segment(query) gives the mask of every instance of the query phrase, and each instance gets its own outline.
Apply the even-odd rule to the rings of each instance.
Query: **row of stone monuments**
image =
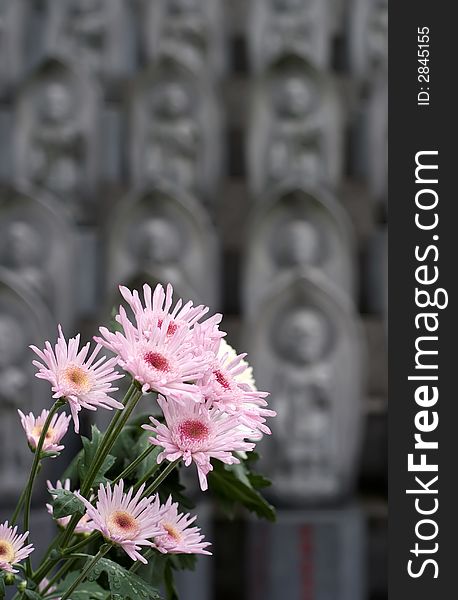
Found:
[[[136,288],[144,282],[172,282],[178,296],[222,308],[220,242],[215,220],[226,160],[223,82],[230,77],[231,65],[225,14],[229,7],[219,0],[0,0],[0,209],[0,321],[1,509],[21,490],[31,460],[25,444],[18,444],[17,403],[29,398],[27,409],[36,412],[47,403],[47,387],[33,380],[27,344],[55,338],[56,320],[71,334],[84,319],[95,321],[116,303],[118,282]],[[249,548],[263,547],[262,561],[254,550],[247,555],[252,574],[249,598],[278,599],[277,589],[289,598],[356,600],[363,598],[362,565],[364,530],[361,512],[353,503],[364,427],[365,350],[358,317],[359,290],[355,234],[339,193],[348,169],[348,123],[357,121],[354,170],[366,180],[376,205],[386,201],[386,74],[387,0],[253,0],[238,4],[244,15],[249,87],[245,149],[246,186],[249,192],[246,245],[240,274],[242,335],[238,348],[249,352],[259,388],[271,391],[271,404],[279,415],[272,422],[273,435],[263,450],[262,468],[272,479],[271,498],[281,510],[277,527],[253,523],[248,530]],[[211,599],[208,566],[188,587],[182,600]],[[344,71],[353,83],[349,91],[334,70],[341,37],[345,36]],[[335,571],[328,565],[337,545],[339,556],[353,555]],[[355,118],[347,106],[362,106]]]

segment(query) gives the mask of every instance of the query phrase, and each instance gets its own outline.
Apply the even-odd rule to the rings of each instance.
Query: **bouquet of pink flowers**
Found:
[[[257,490],[270,483],[259,475],[252,474],[250,468],[257,455],[252,451],[262,435],[271,433],[265,420],[276,414],[267,408],[266,393],[256,389],[250,365],[224,341],[219,314],[206,318],[209,308],[172,300],[172,286],[154,288],[144,284],[142,301],[138,292],[120,286],[120,291],[128,307],[120,306],[113,332],[103,326],[92,350],[89,343],[80,348],[80,335],[67,341],[60,327],[55,348],[47,341],[43,350],[33,346],[37,376],[50,382],[54,404],[37,416],[18,411],[33,457],[29,479],[10,521],[0,525],[0,598],[5,596],[5,585],[16,585],[16,598],[35,600],[46,599],[160,599],[159,588],[164,588],[169,599],[175,597],[172,570],[190,565],[183,555],[209,554],[209,544],[194,524],[195,518],[181,510],[190,506],[179,480],[180,470],[195,465],[201,490],[209,490],[225,509],[231,511],[238,502],[263,517],[274,520],[274,511]],[[47,507],[59,530],[39,564],[32,566],[33,536],[28,534],[33,487],[43,459],[57,457],[64,449],[62,441],[72,420],[75,433],[79,433],[79,414],[84,408],[95,412],[99,407],[115,411],[104,434],[92,426],[92,440],[82,436],[81,449],[57,483],[47,482],[51,500]],[[122,401],[115,400],[115,382],[126,376],[131,382]],[[103,347],[115,354],[110,358],[100,354]],[[139,404],[143,414],[131,414]],[[60,411],[67,404],[71,414]],[[21,529],[15,524],[22,515]]]

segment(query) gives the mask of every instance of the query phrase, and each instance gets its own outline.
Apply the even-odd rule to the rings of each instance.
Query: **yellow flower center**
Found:
[[[166,531],[167,531],[168,535],[176,541],[179,541],[181,538],[179,531],[173,525],[168,523],[164,523],[163,526]]]
[[[120,536],[125,539],[132,539],[136,537],[140,530],[140,528],[135,518],[129,513],[125,511],[114,511],[109,517],[107,522],[109,530],[111,534]]]
[[[64,378],[68,384],[78,392],[80,393],[84,392],[88,392],[91,388],[91,380],[87,372],[82,368],[75,365],[71,365],[65,370],[63,374]]]
[[[0,540],[0,561],[11,563],[13,562],[15,556],[15,552],[13,547],[11,543],[5,540]]]
[[[42,426],[35,426],[32,431],[32,435],[38,439],[41,435],[43,428]],[[54,430],[50,427],[47,431],[45,437],[45,439],[49,441],[49,440],[53,438],[54,434]]]

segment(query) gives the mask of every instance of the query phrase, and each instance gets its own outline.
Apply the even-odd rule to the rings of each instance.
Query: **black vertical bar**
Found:
[[[458,329],[456,294],[458,271],[458,195],[455,182],[458,168],[456,100],[453,93],[457,76],[454,45],[458,26],[453,16],[454,2],[418,0],[411,2],[392,0],[389,6],[389,377],[389,533],[390,546],[389,567],[389,598],[395,600],[447,599],[457,596],[458,564],[456,546],[458,542],[458,357],[457,347]],[[419,465],[423,453],[427,464],[438,465],[438,471],[408,471],[408,454],[413,454],[413,462]],[[424,441],[438,442],[438,449],[415,449],[415,433]],[[428,303],[426,294],[415,295],[415,288],[429,292],[432,304],[444,305],[448,296],[448,307],[418,306]],[[437,170],[425,169],[418,171],[420,181],[416,181],[416,155],[420,163],[439,166]],[[417,356],[423,368],[416,368],[416,340],[420,348],[439,352]],[[437,376],[438,380],[408,380],[409,376]],[[416,213],[422,226],[429,226],[439,219],[437,227],[423,230],[415,223]],[[438,280],[427,284],[417,281],[434,279],[436,273],[437,266]],[[418,203],[433,206],[430,210],[416,206],[416,194]],[[428,386],[423,395],[415,392],[420,386]],[[439,397],[435,404],[433,387],[437,387]],[[439,339],[418,340],[421,336]],[[438,152],[418,156],[418,152]],[[417,509],[428,512],[432,514],[420,514]],[[431,317],[416,317],[423,313]],[[405,490],[420,490],[409,494]],[[436,416],[440,419],[435,429]]]

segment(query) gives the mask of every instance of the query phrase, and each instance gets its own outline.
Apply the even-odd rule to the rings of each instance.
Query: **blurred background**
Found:
[[[279,414],[272,422],[273,437],[261,443],[261,470],[274,481],[266,493],[279,512],[275,526],[241,512],[229,523],[207,499],[195,491],[201,528],[214,543],[214,557],[199,560],[196,573],[180,575],[181,600],[379,600],[386,597],[387,477],[386,270],[387,137],[387,0],[0,0],[0,518],[7,519],[25,482],[31,462],[16,410],[39,412],[49,404],[49,387],[34,379],[28,344],[56,339],[56,321],[70,336],[79,331],[89,340],[99,324],[108,322],[114,305],[119,304],[118,283],[138,288],[143,282],[172,282],[177,295],[222,311],[229,342],[240,352],[247,350],[259,388],[271,391],[271,405]],[[44,495],[36,495],[34,519],[44,543],[53,526],[43,509]]]

